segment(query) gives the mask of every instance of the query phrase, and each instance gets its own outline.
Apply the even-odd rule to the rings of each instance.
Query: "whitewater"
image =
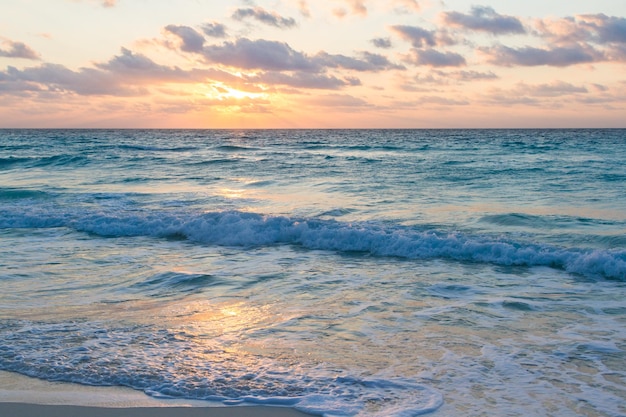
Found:
[[[0,130],[0,369],[41,379],[90,385],[129,387],[157,398],[197,400],[228,405],[261,404],[290,407],[319,416],[587,415],[618,416],[626,414],[626,135],[621,129],[486,130],[59,130]]]

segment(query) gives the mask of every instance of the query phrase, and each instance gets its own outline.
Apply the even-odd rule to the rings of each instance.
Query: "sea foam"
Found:
[[[157,398],[202,400],[222,402],[227,405],[236,405],[244,403],[292,407],[315,415],[399,417],[419,415],[434,411],[442,405],[443,399],[439,392],[415,381],[402,378],[387,379],[357,376],[320,366],[300,372],[289,372],[270,359],[242,358],[198,340],[191,335],[145,326],[109,327],[104,323],[78,321],[70,323],[47,323],[18,320],[0,320],[0,331],[4,336],[0,344],[0,369],[7,370],[42,379],[105,386],[123,386],[139,390]],[[373,402],[384,406],[382,411],[365,411]],[[163,351],[170,352],[170,357],[162,357]],[[250,364],[258,361],[253,368],[255,372],[251,373]]]
[[[496,236],[466,233],[457,231],[429,230],[383,222],[345,222],[334,220],[265,215],[239,211],[225,211],[202,213],[183,211],[91,211],[87,209],[73,209],[59,210],[40,206],[5,212],[0,219],[0,228],[37,228],[64,227],[105,237],[141,236],[163,238],[180,238],[204,244],[245,247],[280,244],[294,244],[310,249],[344,252],[359,252],[373,256],[398,257],[412,259],[428,259],[437,258],[460,261],[523,266],[546,266],[589,277],[601,277],[626,281],[626,250],[610,249],[565,248],[536,242],[524,242]]]

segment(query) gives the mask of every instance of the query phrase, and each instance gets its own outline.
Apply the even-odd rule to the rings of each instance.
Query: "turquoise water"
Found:
[[[626,415],[626,304],[626,130],[250,130],[0,130],[0,368],[48,380],[131,387],[157,397],[290,406],[313,414],[333,416],[492,415],[613,416]]]

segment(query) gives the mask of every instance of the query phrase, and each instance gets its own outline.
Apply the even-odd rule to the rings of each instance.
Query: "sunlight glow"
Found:
[[[247,190],[241,189],[237,189],[221,188],[219,191],[219,195],[225,198],[230,199],[238,199],[245,198],[247,193]]]
[[[262,93],[256,93],[245,91],[243,91],[233,88],[222,83],[216,83],[211,86],[210,90],[203,94],[208,98],[223,101],[231,99],[241,100],[246,99],[259,99],[266,98],[268,94]]]
[[[626,92],[623,26],[626,21],[626,1],[611,0],[552,2],[530,0],[534,7],[523,7],[514,2],[486,1],[476,8],[470,0],[428,1],[407,0],[377,1],[370,0],[280,1],[243,9],[257,12],[235,20],[230,2],[188,2],[184,8],[163,0],[151,0],[150,14],[144,14],[145,3],[108,0],[82,0],[62,1],[30,0],[26,2],[0,1],[0,15],[13,17],[0,26],[0,127],[187,128],[398,128],[625,127]],[[79,35],[75,22],[86,22]],[[113,36],[100,36],[115,25]],[[211,16],[212,23],[203,22],[202,16]]]

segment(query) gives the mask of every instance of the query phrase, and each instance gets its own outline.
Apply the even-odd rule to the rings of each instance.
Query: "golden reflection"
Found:
[[[240,337],[246,333],[261,329],[272,327],[278,322],[285,319],[282,315],[273,310],[272,305],[251,305],[245,302],[233,302],[214,304],[207,302],[199,301],[194,303],[172,307],[171,316],[174,321],[184,326],[186,330],[198,337],[220,338],[223,342],[230,341],[240,341]]]
[[[235,316],[239,315],[239,313],[238,311],[231,308],[223,308],[222,310],[221,308],[221,313],[222,313],[226,316]]]
[[[247,197],[248,191],[244,189],[220,188],[218,192],[218,195],[229,199],[239,199]]]

